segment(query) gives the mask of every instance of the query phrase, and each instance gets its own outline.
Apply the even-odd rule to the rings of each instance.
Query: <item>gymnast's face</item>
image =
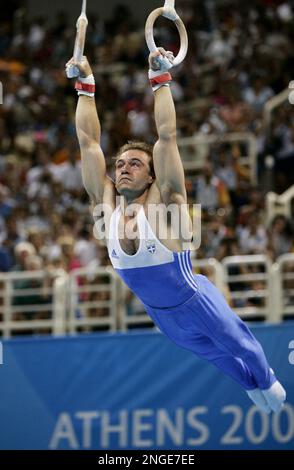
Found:
[[[120,155],[116,161],[115,173],[116,177],[116,188],[119,194],[128,197],[137,197],[144,193],[144,192],[150,185],[153,181],[153,177],[150,173],[150,157],[143,150],[131,149]]]

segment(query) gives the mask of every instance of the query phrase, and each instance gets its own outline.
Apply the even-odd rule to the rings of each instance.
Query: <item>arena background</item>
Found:
[[[202,204],[202,244],[193,257],[194,272],[206,274],[223,292],[231,306],[250,326],[264,348],[270,363],[288,392],[287,404],[278,415],[265,416],[251,405],[244,391],[211,366],[172,344],[156,330],[144,312],[140,303],[121,283],[110,268],[106,251],[94,237],[92,216],[82,182],[74,119],[76,96],[73,86],[65,77],[64,67],[72,52],[75,34],[74,25],[80,9],[80,1],[43,3],[30,0],[9,2],[0,12],[0,75],[2,95],[0,111],[0,330],[2,337],[0,352],[0,449],[294,449],[294,241],[293,234],[294,160],[294,114],[291,94],[293,75],[293,1],[257,0],[244,3],[229,1],[176,1],[176,6],[186,25],[189,37],[189,52],[183,64],[173,71],[174,81],[172,87],[178,118],[178,141],[185,168],[189,204]],[[130,137],[155,142],[152,93],[147,80],[147,52],[144,36],[144,23],[148,13],[162,2],[111,1],[104,3],[88,0],[89,22],[86,53],[94,67],[97,86],[96,100],[102,126],[102,145],[107,158],[108,172],[112,174],[112,155]],[[165,20],[159,20],[155,31],[157,43],[174,52],[178,46],[177,31]]]

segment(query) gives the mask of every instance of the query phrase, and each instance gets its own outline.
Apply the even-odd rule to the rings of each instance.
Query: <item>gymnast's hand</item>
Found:
[[[157,71],[163,73],[173,67],[174,57],[173,53],[171,51],[167,51],[166,52],[164,48],[159,47],[155,52],[150,53],[149,58],[149,65],[151,70],[153,71]]]
[[[82,56],[82,61],[80,62],[75,61],[74,58],[72,58],[68,61],[66,65],[66,70],[69,66],[74,65],[79,69],[80,73],[79,77],[83,78],[87,77],[92,74],[92,70],[90,65],[86,56]]]

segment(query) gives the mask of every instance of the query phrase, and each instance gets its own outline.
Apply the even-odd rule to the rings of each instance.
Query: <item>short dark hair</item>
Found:
[[[115,158],[116,160],[124,153],[129,150],[139,150],[144,152],[150,157],[149,161],[149,165],[150,171],[151,176],[155,178],[155,175],[153,161],[153,146],[142,141],[129,141],[121,147],[120,148],[117,153]]]

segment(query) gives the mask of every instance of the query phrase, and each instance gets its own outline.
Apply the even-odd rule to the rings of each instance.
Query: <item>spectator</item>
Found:
[[[57,241],[58,245],[60,246],[61,252],[62,255],[65,261],[67,272],[69,272],[73,271],[82,267],[81,263],[80,262],[76,256],[74,250],[75,245],[75,241],[73,237],[69,236],[61,236]]]
[[[0,247],[0,273],[3,272],[7,272],[11,269],[13,264],[11,256],[9,252],[5,247],[1,246]]]
[[[25,271],[26,269],[26,259],[30,257],[30,256],[34,256],[36,255],[36,251],[34,247],[31,243],[27,242],[21,242],[16,245],[15,250],[15,255],[16,263],[13,267],[13,271]]]
[[[46,290],[49,287],[50,283],[49,279],[37,279],[32,277],[31,279],[25,279],[19,280],[14,283],[14,287],[17,291],[22,290],[24,291],[32,289],[40,289],[40,293],[38,293],[27,295],[22,295],[18,291],[15,295],[12,302],[14,306],[21,307],[32,307],[31,311],[26,308],[22,313],[20,308],[14,315],[13,319],[19,321],[44,319],[49,317],[50,312],[40,312],[35,310],[34,306],[40,307],[40,305],[50,303],[51,299]],[[41,271],[43,267],[43,263],[41,258],[35,255],[28,255],[24,261],[24,270],[28,272]]]
[[[263,110],[265,103],[274,95],[273,91],[270,87],[266,85],[264,77],[260,74],[256,74],[256,75],[252,77],[251,82],[252,80],[252,85],[244,90],[244,95],[243,93],[244,100],[256,113],[260,114]]]
[[[201,204],[202,209],[207,210],[215,210],[219,207],[224,207],[230,205],[230,198],[227,189],[225,185],[218,177],[214,176],[213,172],[213,168],[212,164],[208,162],[204,166],[202,174],[198,179],[196,188],[196,198],[198,203]]]
[[[274,257],[276,258],[283,254],[290,252],[292,247],[293,239],[293,230],[289,221],[285,216],[279,215],[273,219],[269,232],[269,244],[270,248],[272,248],[274,253]]]
[[[244,254],[257,254],[264,253],[266,249],[268,243],[266,230],[259,220],[259,215],[253,212],[248,219],[248,225],[244,227],[239,227],[238,234],[241,251]]]

